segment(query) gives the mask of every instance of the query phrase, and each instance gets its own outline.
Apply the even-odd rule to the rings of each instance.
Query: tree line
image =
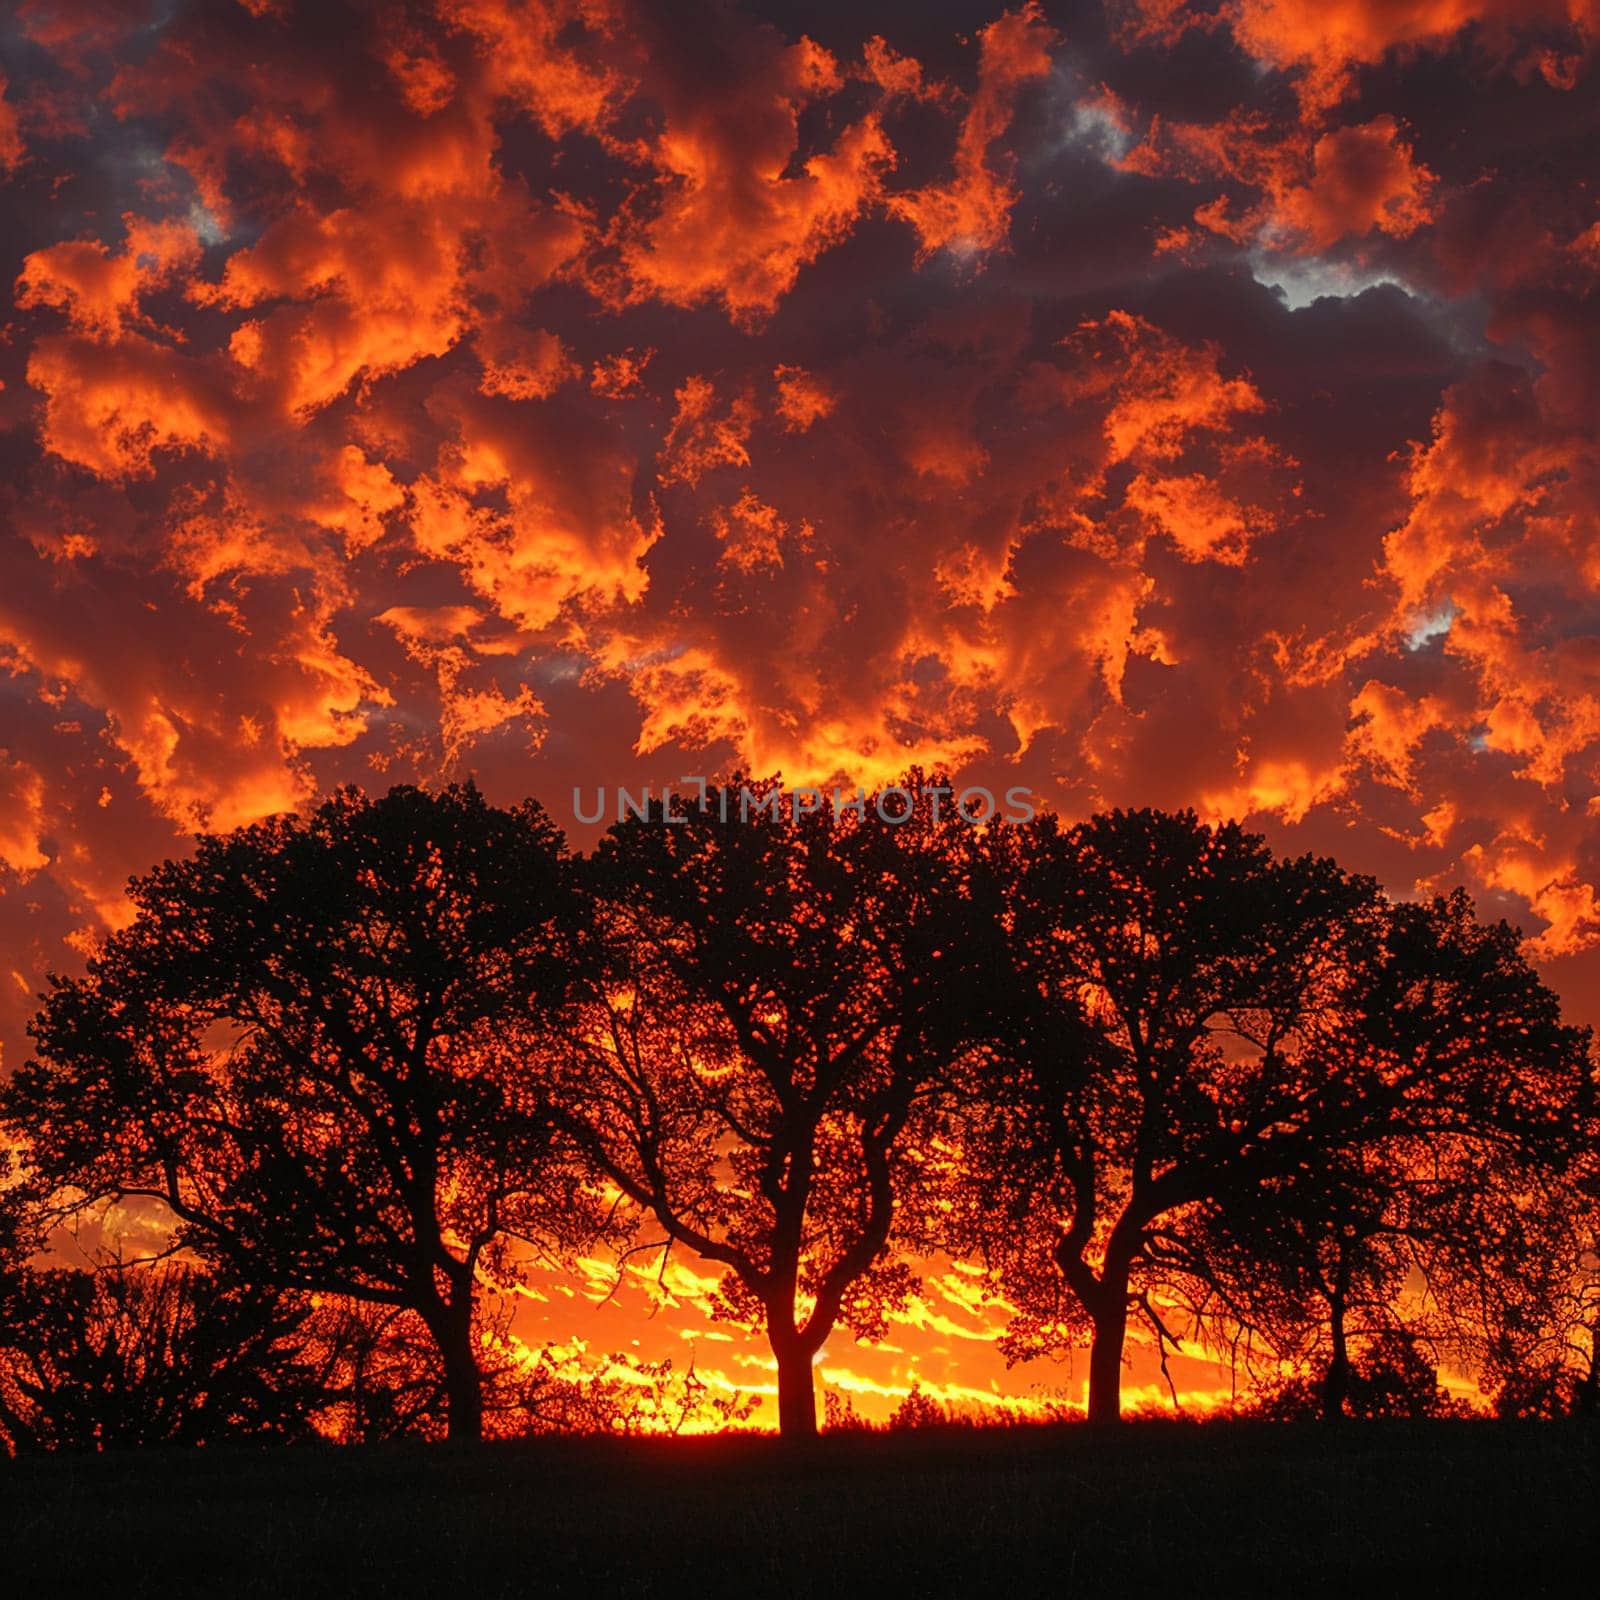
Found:
[[[397,1428],[442,1413],[451,1439],[477,1439],[507,1391],[489,1300],[537,1263],[562,1268],[584,1251],[686,1249],[720,1271],[714,1314],[765,1333],[776,1365],[780,1431],[815,1432],[814,1360],[836,1328],[872,1340],[916,1291],[915,1261],[941,1251],[980,1263],[1016,1313],[1002,1339],[1010,1360],[1088,1346],[1088,1419],[1116,1421],[1129,1325],[1142,1323],[1162,1354],[1193,1338],[1260,1371],[1312,1373],[1276,1384],[1279,1399],[1336,1419],[1417,1366],[1419,1346],[1479,1375],[1513,1412],[1592,1408],[1600,1394],[1596,1069],[1587,1031],[1568,1025],[1507,923],[1480,921],[1467,895],[1401,902],[1325,857],[1280,858],[1242,827],[1145,809],[977,827],[925,803],[891,827],[868,808],[730,811],[719,793],[653,802],[580,856],[537,802],[498,808],[469,786],[340,792],[319,808],[213,836],[130,883],[133,915],[74,977],[54,977],[31,1029],[35,1052],[0,1091],[19,1170],[0,1196],[0,1435],[12,1445],[292,1432],[333,1400]],[[29,1263],[45,1232],[107,1208],[163,1221],[162,1266],[83,1273]],[[521,1376],[514,1407],[572,1422],[577,1401],[546,1373]]]

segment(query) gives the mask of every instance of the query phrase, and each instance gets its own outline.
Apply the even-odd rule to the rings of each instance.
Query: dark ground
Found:
[[[1571,1591],[1574,1574],[1600,1571],[1600,1431],[1575,1425],[1475,1423],[1311,1425],[1130,1424],[1110,1435],[1085,1427],[833,1436],[798,1452],[766,1439],[596,1442],[552,1439],[491,1446],[465,1456],[439,1447],[158,1452],[0,1462],[0,1589],[11,1595],[293,1597],[331,1595],[803,1595],[825,1600],[856,1594],[1175,1595],[1533,1595]]]

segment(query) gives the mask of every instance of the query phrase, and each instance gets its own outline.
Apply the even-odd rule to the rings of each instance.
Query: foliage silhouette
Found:
[[[1114,812],[1065,830],[1047,816],[1003,846],[1013,852],[1011,943],[1017,1004],[1004,1066],[975,1097],[961,1134],[973,1155],[950,1242],[984,1249],[1021,1313],[1007,1337],[1010,1355],[1034,1354],[1090,1332],[1089,1420],[1116,1421],[1127,1318],[1141,1314],[1166,1350],[1172,1304],[1215,1307],[1235,1323],[1262,1324],[1267,1305],[1292,1305],[1314,1285],[1326,1237],[1375,1239],[1393,1213],[1375,1186],[1380,1151],[1461,1171],[1487,1160],[1560,1166],[1577,1152],[1594,1102],[1586,1034],[1561,1024],[1556,1000],[1523,958],[1513,929],[1478,925],[1466,897],[1398,906],[1327,859],[1275,860],[1260,837],[1181,814]],[[1344,1373],[1343,1300],[1332,1294],[1333,1360]],[[1249,1236],[1253,1250],[1218,1248]]]
[[[1478,1374],[1508,1414],[1592,1408],[1597,1399],[1595,1063],[1504,923],[1480,924],[1466,895],[1398,904],[1325,858],[1279,859],[1243,828],[1148,810],[980,829],[929,802],[943,786],[913,771],[899,785],[911,811],[800,806],[772,779],[651,806],[577,861],[537,804],[494,808],[472,786],[339,794],[315,811],[213,836],[131,884],[134,921],[106,939],[81,978],[56,979],[32,1028],[38,1050],[0,1094],[50,1219],[93,1215],[112,1201],[170,1229],[170,1262],[76,1274],[24,1266],[43,1236],[0,1171],[8,1432],[30,1445],[326,1431],[345,1438],[727,1426],[748,1413],[683,1372],[617,1359],[585,1378],[511,1338],[507,1294],[535,1259],[558,1265],[604,1238],[627,1253],[688,1248],[722,1269],[715,1314],[764,1330],[776,1363],[780,1430],[815,1434],[814,1368],[836,1328],[873,1338],[915,1290],[914,1251],[977,1253],[1018,1313],[1001,1343],[1013,1360],[1090,1340],[1089,1419],[1116,1420],[1129,1319],[1143,1319],[1163,1353],[1190,1335],[1312,1372],[1322,1415],[1447,1411],[1421,1350]],[[1272,1389],[1280,1408],[1310,1404],[1307,1379]],[[899,1421],[937,1420],[920,1390]]]
[[[554,930],[565,908],[568,866],[559,832],[535,804],[500,811],[469,786],[429,793],[402,787],[375,801],[345,790],[306,818],[280,816],[223,837],[202,837],[192,858],[167,863],[130,885],[135,920],[107,939],[81,979],[57,980],[33,1029],[39,1052],[4,1090],[3,1113],[26,1131],[33,1167],[79,1206],[141,1198],[170,1209],[180,1242],[257,1284],[329,1293],[415,1313],[436,1345],[446,1378],[451,1437],[475,1439],[483,1426],[475,1319],[479,1279],[513,1275],[511,1239],[551,1253],[592,1232],[581,1171],[562,1152],[536,1084],[504,1043],[506,1024],[563,983]]]
[[[1473,1414],[1465,1403],[1451,1396],[1440,1383],[1437,1370],[1417,1341],[1398,1331],[1378,1334],[1352,1357],[1340,1391],[1344,1414],[1368,1420],[1387,1419],[1436,1420],[1463,1419]],[[1324,1371],[1310,1378],[1288,1379],[1269,1386],[1237,1414],[1248,1419],[1294,1421],[1326,1416],[1328,1382]]]
[[[179,1262],[138,1265],[108,1264],[95,1270],[16,1267],[0,1270],[0,1441],[14,1453],[50,1448],[107,1448],[163,1444],[202,1445],[233,1439],[286,1442],[313,1436],[312,1415],[323,1399],[325,1375],[307,1333],[308,1308],[302,1298],[240,1285]]]
[[[719,1296],[724,1315],[764,1328],[777,1364],[780,1431],[794,1437],[816,1432],[813,1364],[837,1323],[872,1337],[913,1286],[907,1264],[888,1255],[897,1214],[931,1189],[926,1114],[953,1059],[980,1043],[998,964],[998,901],[988,894],[970,826],[922,801],[903,823],[826,807],[803,815],[739,814],[743,785],[624,824],[611,829],[588,866],[589,934],[577,966],[585,987],[551,1053],[564,1077],[569,1124],[591,1160],[667,1237],[726,1269]],[[781,805],[776,779],[750,791]]]

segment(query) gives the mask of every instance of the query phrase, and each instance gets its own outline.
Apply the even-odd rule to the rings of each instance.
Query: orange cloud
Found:
[[[108,479],[147,476],[154,471],[159,453],[189,450],[214,453],[227,447],[232,429],[232,398],[218,362],[212,359],[190,357],[133,334],[109,346],[83,335],[41,336],[33,346],[27,365],[28,382],[46,396],[41,439],[52,453]]]
[[[523,730],[529,748],[536,748],[544,732],[545,706],[526,684],[509,696],[488,670],[495,657],[517,653],[517,639],[493,627],[479,610],[466,606],[420,607],[393,606],[373,619],[392,628],[409,656],[434,674],[438,696],[439,773],[447,773],[480,736],[515,723]]]
[[[1215,124],[1166,123],[1153,118],[1143,141],[1116,163],[1122,170],[1150,177],[1179,176],[1196,183],[1224,182],[1229,191],[1195,208],[1194,220],[1207,231],[1241,244],[1257,243],[1274,251],[1319,255],[1346,241],[1363,241],[1375,233],[1405,239],[1435,220],[1437,175],[1417,160],[1395,117],[1387,114],[1311,138],[1296,126],[1285,130],[1256,115],[1237,111]],[[1158,239],[1157,250],[1175,250],[1193,242],[1190,230],[1177,230]]]
[[[64,312],[73,330],[110,339],[120,336],[126,324],[150,328],[140,309],[141,297],[194,270],[201,256],[200,241],[192,225],[181,220],[149,221],[129,213],[123,218],[126,242],[122,251],[114,255],[102,241],[94,239],[68,241],[34,252],[25,258],[16,288],[16,304],[20,310],[47,306]]]
[[[200,827],[231,828],[301,804],[313,791],[310,777],[298,758],[301,748],[347,744],[364,729],[363,704],[382,700],[382,692],[362,670],[339,653],[315,614],[290,613],[281,642],[269,645],[256,656],[250,687],[206,683],[191,671],[184,652],[160,661],[138,647],[137,626],[102,624],[94,634],[74,637],[73,626],[81,617],[0,606],[0,644],[9,652],[13,671],[26,671],[67,686],[81,701],[103,709],[109,738],[126,759],[141,791],[156,809],[184,831]]]
[[[479,389],[484,393],[514,400],[545,399],[563,384],[580,374],[581,369],[569,358],[558,336],[543,329],[524,330],[504,322],[494,322],[478,332],[473,343],[484,369]]]
[[[329,493],[308,511],[317,524],[342,534],[346,552],[353,555],[367,548],[383,536],[385,518],[405,505],[405,493],[384,462],[369,459],[359,446],[347,443],[336,452],[325,471]]]
[[[1591,0],[1403,0],[1336,0],[1330,5],[1305,0],[1232,0],[1225,12],[1241,45],[1259,60],[1304,73],[1301,95],[1312,108],[1327,105],[1348,93],[1353,68],[1378,62],[1392,51],[1411,49],[1444,50],[1468,24],[1486,25],[1492,38],[1551,24],[1569,24],[1580,39],[1592,39],[1597,16]]]
[[[895,155],[872,112],[844,127],[829,150],[808,157],[791,172],[799,140],[799,116],[806,107],[839,91],[844,81],[837,63],[827,51],[805,39],[752,60],[738,84],[712,96],[674,97],[664,130],[644,151],[654,176],[635,207],[618,217],[620,293],[630,300],[653,296],[683,307],[718,297],[735,320],[756,324],[792,289],[801,268],[846,237],[863,210],[876,200]]]
[[[500,799],[646,781],[743,767],[826,783],[888,780],[917,760],[1066,810],[1150,803],[1248,815],[1286,845],[1331,850],[1401,890],[1463,881],[1558,954],[1594,946],[1600,675],[1595,653],[1599,247],[1584,123],[1593,7],[1483,3],[1144,5],[1058,40],[1041,6],[995,7],[964,40],[934,13],[866,28],[688,0],[672,13],[626,0],[139,8],[77,1],[27,9],[29,80],[0,88],[0,165],[9,166],[12,308],[0,350],[0,648],[4,653],[5,930],[24,977],[70,961],[120,915],[125,875],[183,847],[185,832],[307,802],[330,786],[473,774]],[[929,1280],[906,1357],[852,1350],[829,1366],[892,1406],[935,1341],[965,1360],[979,1320]],[[24,998],[0,992],[0,1031],[16,1039]],[[1180,43],[1181,79],[1150,42]]]
[[[1535,916],[1547,924],[1531,942],[1535,957],[1553,958],[1592,947],[1600,932],[1600,907],[1594,885],[1580,878],[1575,859],[1543,839],[1516,832],[1500,833],[1488,845],[1474,844],[1465,854],[1465,863],[1484,886],[1512,891],[1526,902]]]
[[[754,400],[748,395],[737,395],[719,410],[713,383],[699,375],[691,375],[676,392],[676,412],[662,446],[662,483],[682,481],[694,486],[705,473],[721,466],[749,466],[750,460],[747,445],[755,414]]]
[[[1324,113],[1351,93],[1355,71],[1395,54],[1448,51],[1467,28],[1476,28],[1479,48],[1497,60],[1531,65],[1558,87],[1569,87],[1576,62],[1592,49],[1600,17],[1592,0],[1226,0],[1220,11],[1185,0],[1117,0],[1121,37],[1128,43],[1156,41],[1172,44],[1189,28],[1210,28],[1224,21],[1241,47],[1259,62],[1296,75],[1300,100],[1309,115]]]
[[[618,105],[631,87],[625,75],[604,60],[601,52],[620,27],[620,8],[602,0],[544,0],[531,4],[485,4],[478,0],[440,0],[435,9],[446,26],[470,37],[487,76],[487,88],[497,97],[533,116],[547,135],[557,138],[576,129],[596,133],[607,127]],[[424,66],[420,69],[429,81],[439,73]]]
[[[1361,238],[1375,230],[1402,239],[1434,219],[1429,197],[1436,175],[1414,161],[1412,148],[1399,135],[1394,117],[1382,116],[1362,125],[1343,128],[1318,138],[1312,150],[1312,173],[1304,185],[1293,187],[1276,196],[1269,225],[1303,241],[1303,248],[1319,252],[1346,238]]]
[[[748,574],[784,566],[786,545],[791,543],[803,548],[810,540],[811,531],[807,526],[792,532],[774,510],[747,491],[734,506],[713,512],[713,527],[723,549],[718,561],[736,572]]]
[[[11,758],[0,748],[0,865],[17,874],[29,874],[49,865],[51,859],[43,847],[45,784],[40,773]]]
[[[1017,192],[1002,168],[993,164],[992,149],[1011,125],[1016,94],[1024,85],[1050,72],[1050,49],[1056,38],[1036,0],[1030,0],[1019,10],[1008,14],[980,31],[979,79],[957,139],[953,178],[890,197],[889,211],[912,224],[919,237],[921,259],[945,249],[965,258],[979,258],[1005,244]]]
[[[1178,457],[1196,432],[1224,432],[1236,417],[1265,409],[1262,397],[1246,377],[1225,378],[1219,369],[1220,352],[1215,346],[1187,347],[1144,319],[1116,309],[1103,319],[1085,321],[1060,344],[1068,360],[1057,376],[1040,370],[1035,379],[1039,394],[1052,393],[1071,405],[1086,400],[1103,403],[1101,429],[1106,445],[1106,464],[1166,462]]]
[[[495,396],[462,394],[439,412],[451,425],[452,437],[440,448],[437,468],[412,484],[411,536],[418,553],[456,565],[471,588],[514,626],[535,631],[555,622],[567,604],[587,595],[611,602],[639,595],[646,581],[639,564],[653,534],[634,508],[630,487],[635,464],[629,451],[577,411],[559,409],[559,400],[520,405]],[[503,511],[484,501],[502,495]],[[553,426],[529,427],[537,416]]]
[[[837,397],[825,384],[802,368],[780,364],[774,374],[778,391],[777,409],[788,431],[804,432],[833,411],[837,403]]]
[[[199,302],[228,310],[247,310],[272,302],[265,316],[239,324],[228,345],[245,387],[265,387],[283,409],[294,414],[318,409],[343,393],[357,376],[377,377],[446,353],[472,326],[461,242],[467,219],[433,206],[314,214],[303,209],[279,219],[256,245],[230,255],[219,286],[194,291]],[[570,254],[577,236],[568,219],[555,216],[546,266]]]

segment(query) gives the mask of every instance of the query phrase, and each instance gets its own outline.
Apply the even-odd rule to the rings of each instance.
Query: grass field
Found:
[[[798,1452],[767,1438],[642,1441],[543,1440],[490,1446],[466,1455],[429,1447],[133,1454],[0,1462],[0,1570],[7,1594],[92,1596],[529,1595],[776,1595],[1109,1594],[1309,1594],[1572,1593],[1570,1574],[1596,1571],[1600,1432],[1571,1425],[1456,1423],[1319,1426],[1132,1424],[1109,1435],[1083,1427],[830,1436]]]

